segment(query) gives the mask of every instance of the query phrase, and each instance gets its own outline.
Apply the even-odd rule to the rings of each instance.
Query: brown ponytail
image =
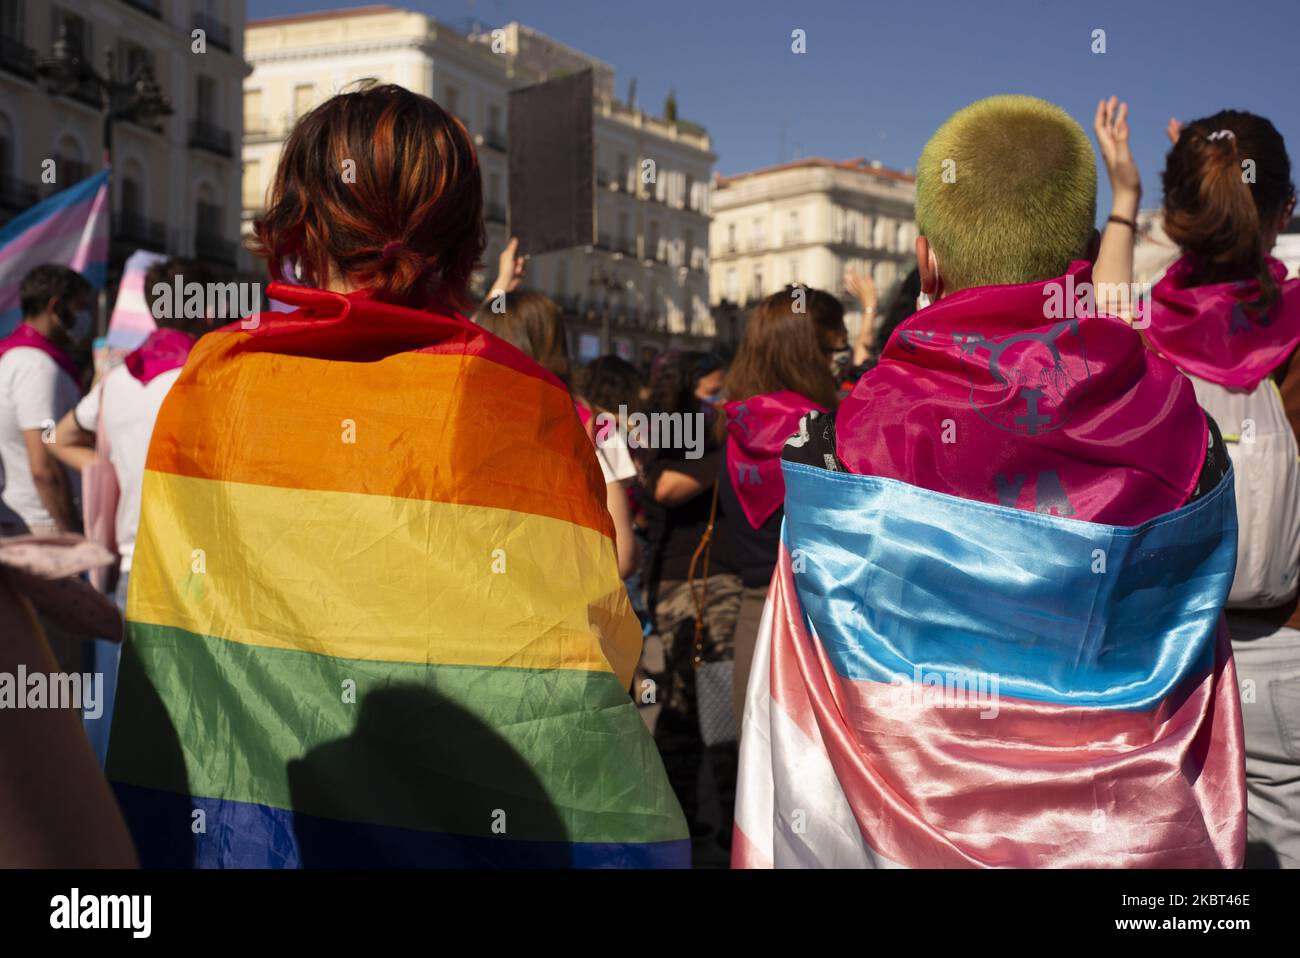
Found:
[[[1290,164],[1283,138],[1268,120],[1246,112],[1226,111],[1187,124],[1167,158],[1163,175],[1166,233],[1185,252],[1195,256],[1192,285],[1255,279],[1261,295],[1252,308],[1263,313],[1275,304],[1280,291],[1269,269],[1265,238],[1270,224],[1280,218],[1294,194]],[[1253,183],[1246,172],[1253,164]]]

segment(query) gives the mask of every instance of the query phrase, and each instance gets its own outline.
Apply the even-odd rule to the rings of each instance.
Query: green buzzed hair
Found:
[[[1064,274],[1073,260],[1083,257],[1094,229],[1097,185],[1093,148],[1082,128],[1062,109],[1038,98],[1007,94],[980,100],[953,114],[926,144],[918,164],[916,210],[917,229],[932,245],[947,292],[977,286],[1039,282]]]

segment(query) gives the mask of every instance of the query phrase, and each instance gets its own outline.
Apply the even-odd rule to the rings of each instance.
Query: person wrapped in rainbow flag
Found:
[[[270,297],[295,308],[251,316],[201,338],[160,410],[148,455],[127,610],[128,627],[107,769],[144,864],[219,867],[371,866],[688,866],[686,825],[653,743],[628,693],[642,635],[619,578],[604,488],[592,446],[561,383],[528,356],[464,318],[468,280],[484,246],[480,172],[464,125],[432,101],[396,86],[379,86],[334,97],[298,122],[285,147],[266,215],[255,224],[258,250],[271,265]]]
[[[917,253],[928,305],[902,324],[873,368],[834,413],[809,415],[783,451],[786,520],[747,694],[732,865],[744,867],[1237,867],[1245,845],[1243,749],[1239,697],[1222,612],[1233,578],[1237,539],[1232,470],[1216,425],[1198,406],[1191,382],[1146,347],[1135,328],[1096,309],[1090,259],[1116,281],[1127,281],[1112,248],[1097,255],[1095,163],[1087,136],[1065,112],[1038,99],[1007,96],[981,100],[952,115],[924,148],[917,175]],[[1116,189],[1116,226],[1129,230],[1137,199],[1123,116],[1111,105],[1097,130]]]

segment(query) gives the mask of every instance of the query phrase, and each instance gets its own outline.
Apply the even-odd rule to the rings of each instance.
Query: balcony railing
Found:
[[[505,134],[498,130],[488,130],[483,136],[484,144],[489,148],[501,152],[507,152],[507,140]]]
[[[0,36],[0,69],[30,79],[35,79],[35,52],[17,40],[6,36]]]
[[[236,258],[237,248],[236,244],[216,235],[201,230],[194,233],[194,249],[196,258],[221,265],[232,266],[236,265]]]
[[[231,41],[231,31],[227,24],[208,13],[201,11],[195,11],[192,23],[194,29],[202,29],[205,33],[208,42],[217,47],[228,52],[232,50]]]
[[[227,157],[233,156],[231,143],[232,139],[230,131],[204,120],[191,120],[189,128],[189,146],[206,149],[219,155]]]
[[[165,252],[166,238],[166,228],[164,223],[147,218],[134,211],[122,211],[117,217],[114,224],[115,238],[123,244],[158,252]]]
[[[37,203],[40,197],[38,188],[35,184],[12,177],[5,176],[0,178],[0,207],[12,214],[23,211]]]
[[[485,206],[485,217],[488,222],[495,223],[505,224],[507,217],[505,205],[500,203],[487,203]]]
[[[159,0],[123,0],[126,4],[151,16],[156,18],[161,19],[161,5]]]

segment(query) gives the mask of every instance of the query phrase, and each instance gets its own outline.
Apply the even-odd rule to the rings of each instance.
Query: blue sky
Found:
[[[614,0],[393,0],[393,4],[453,21],[472,15],[492,25],[516,19],[614,65],[619,97],[635,76],[639,106],[658,113],[670,88],[676,89],[680,115],[709,128],[721,173],[734,173],[801,156],[878,159],[894,168],[912,168],[927,137],[955,108],[994,93],[1028,93],[1063,105],[1089,130],[1098,98],[1114,93],[1129,101],[1135,154],[1144,178],[1144,207],[1160,203],[1159,174],[1168,145],[1163,128],[1171,115],[1187,120],[1226,108],[1248,109],[1271,119],[1287,139],[1293,163],[1300,164],[1300,0],[1101,0],[895,0],[891,2],[832,0],[658,0],[654,3]],[[361,5],[320,0],[248,0],[248,18]],[[806,31],[807,53],[791,53],[791,30]],[[1105,29],[1107,53],[1091,53],[1093,29]],[[1098,213],[1103,220],[1110,200],[1104,184]]]

